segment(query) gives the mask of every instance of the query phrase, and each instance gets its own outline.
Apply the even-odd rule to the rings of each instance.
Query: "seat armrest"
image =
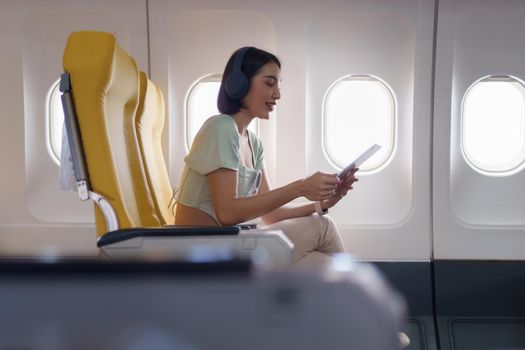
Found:
[[[138,237],[177,237],[200,236],[207,236],[228,235],[233,236],[238,235],[241,229],[239,226],[224,226],[220,227],[200,226],[162,226],[164,227],[146,228],[137,228],[123,229],[109,232],[100,237],[97,242],[97,246],[100,247]]]

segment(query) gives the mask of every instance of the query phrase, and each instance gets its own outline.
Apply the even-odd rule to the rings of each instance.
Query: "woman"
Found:
[[[317,173],[279,188],[272,190],[265,169],[262,143],[256,135],[247,129],[249,125],[255,118],[268,119],[280,96],[280,61],[271,53],[252,47],[245,47],[236,51],[230,58],[225,68],[218,96],[218,109],[222,114],[209,118],[196,135],[190,152],[185,159],[185,166],[180,182],[175,219],[176,225],[234,225],[260,217],[267,224],[265,228],[280,229],[294,244],[294,261],[303,264],[317,264],[325,262],[335,253],[344,252],[345,248],[335,225],[329,217],[323,215],[344,197],[357,179],[354,171],[340,181],[335,174]],[[299,197],[305,197],[314,202],[293,207],[284,205]]]

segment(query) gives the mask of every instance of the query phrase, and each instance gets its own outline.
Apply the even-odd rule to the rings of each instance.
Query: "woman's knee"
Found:
[[[312,224],[319,228],[315,231],[324,236],[328,234],[329,235],[337,233],[337,227],[334,221],[330,216],[326,215],[321,216],[321,215],[314,214],[309,216],[309,218],[313,221]]]
[[[314,215],[312,216],[317,216],[318,220],[320,220],[322,226],[327,229],[332,228],[336,228],[336,225],[334,220],[328,215],[324,215],[322,216],[318,215]]]
[[[339,232],[336,224],[334,220],[328,215],[322,216],[317,215],[317,219],[319,223],[320,227],[320,233],[322,236],[320,241],[320,245],[322,246],[324,251],[332,253],[337,252],[342,252],[346,251],[342,238]]]

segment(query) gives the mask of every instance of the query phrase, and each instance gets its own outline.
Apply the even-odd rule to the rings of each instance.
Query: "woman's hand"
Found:
[[[319,201],[331,198],[336,192],[339,181],[336,174],[329,174],[317,172],[309,177],[308,177],[303,180],[300,186],[301,195],[312,201]]]
[[[331,197],[321,202],[321,206],[323,210],[329,209],[335,205],[346,195],[348,191],[353,189],[353,184],[359,180],[354,174],[360,169],[355,168],[344,178],[339,180],[339,182],[335,191]]]

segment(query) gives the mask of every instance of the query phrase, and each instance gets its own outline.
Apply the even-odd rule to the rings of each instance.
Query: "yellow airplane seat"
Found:
[[[162,93],[144,73],[140,73],[134,60],[117,43],[114,34],[94,31],[73,32],[68,38],[63,59],[64,73],[61,80],[62,99],[65,116],[65,122],[79,195],[82,200],[92,199],[96,204],[95,212],[98,240],[97,245],[110,257],[135,257],[141,254],[164,256],[189,256],[197,248],[205,247],[208,254],[258,256],[274,267],[291,264],[293,244],[278,230],[241,230],[239,226],[221,227],[178,227],[170,225],[175,221],[168,205],[172,194],[161,144],[161,137],[165,114]]]
[[[159,220],[153,208],[152,200],[143,200],[150,197],[149,189],[142,181],[136,181],[141,175],[135,173],[143,171],[137,155],[139,151],[137,146],[135,130],[132,122],[138,106],[139,82],[138,68],[135,62],[116,42],[115,38],[112,34],[92,31],[73,32],[68,39],[63,58],[63,67],[70,77],[62,81],[62,85],[69,83],[75,111],[82,144],[77,146],[84,154],[86,166],[85,185],[90,187],[89,191],[79,186],[83,198],[95,194],[95,201],[105,203],[101,206],[95,206],[97,233],[99,237],[118,228],[129,228],[147,226],[160,226]],[[71,129],[66,121],[66,129]],[[114,209],[108,211],[105,206]],[[89,173],[89,184],[86,179]]]

